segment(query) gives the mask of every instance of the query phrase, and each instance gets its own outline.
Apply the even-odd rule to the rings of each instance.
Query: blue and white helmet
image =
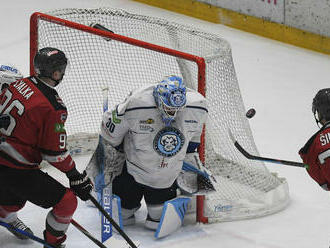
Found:
[[[161,113],[164,122],[166,126],[169,126],[176,116],[177,112],[185,107],[186,103],[186,88],[181,77],[172,75],[166,77],[154,87],[153,93],[155,100],[157,106]]]
[[[23,76],[19,70],[18,69],[11,65],[4,64],[0,64],[0,88],[1,92],[4,88],[8,87],[9,84],[23,78]]]

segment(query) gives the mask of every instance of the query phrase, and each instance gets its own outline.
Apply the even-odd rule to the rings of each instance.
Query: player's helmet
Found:
[[[0,64],[0,87],[1,91],[5,88],[9,86],[9,84],[23,78],[23,76],[19,70],[15,67],[11,65],[5,64]]]
[[[175,118],[178,111],[184,108],[186,104],[186,88],[181,77],[176,76],[172,75],[166,77],[154,87],[153,94],[156,104],[161,113],[163,121],[166,125],[170,125]]]
[[[330,121],[330,88],[327,88],[319,90],[315,97],[314,96],[312,107],[312,112],[313,112],[317,123],[318,123],[322,120],[325,120],[326,122]]]
[[[34,69],[36,73],[39,77],[43,77],[50,78],[58,83],[62,80],[67,65],[68,61],[64,53],[60,50],[56,48],[49,47],[45,47],[45,48],[40,49],[37,53],[34,58]],[[60,71],[63,75],[61,79],[59,80],[54,80],[53,77],[53,73],[56,71]]]

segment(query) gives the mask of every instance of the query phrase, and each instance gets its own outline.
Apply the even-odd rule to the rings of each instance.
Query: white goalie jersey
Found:
[[[101,128],[101,136],[114,147],[123,146],[126,157],[126,162],[128,173],[132,175],[137,182],[155,188],[167,188],[172,185],[182,169],[183,161],[185,158],[188,145],[191,142],[200,143],[200,138],[207,115],[206,99],[196,91],[188,89],[186,94],[187,102],[186,107],[178,112],[174,122],[170,126],[166,126],[162,120],[161,114],[156,105],[153,95],[153,85],[141,89],[130,94],[123,103],[117,105],[115,109],[104,113]]]

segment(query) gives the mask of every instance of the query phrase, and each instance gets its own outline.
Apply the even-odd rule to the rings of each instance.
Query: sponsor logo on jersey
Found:
[[[168,163],[164,161],[166,160],[165,159],[164,156],[160,165],[161,169],[162,168],[168,167]]]
[[[152,119],[150,118],[146,120],[140,120],[140,123],[143,124],[154,124],[155,121]]]
[[[140,125],[140,130],[142,131],[146,131],[153,132],[154,130],[154,128],[150,126],[146,125]]]
[[[18,73],[18,70],[17,69],[7,65],[1,65],[0,70],[1,71],[7,71],[5,70],[13,72],[14,73]]]
[[[64,103],[61,98],[57,95],[55,95],[55,97],[56,101],[64,107],[66,107]]]
[[[54,130],[56,133],[65,132],[64,124],[62,123],[55,123],[55,127]]]
[[[116,110],[113,110],[112,113],[112,121],[114,124],[118,124],[121,123],[121,120],[118,118]]]
[[[158,132],[154,139],[153,143],[153,147],[156,152],[162,156],[167,157],[171,157],[177,154],[182,148],[185,142],[185,138],[183,134],[177,128],[173,127],[165,127]]]
[[[67,114],[66,113],[62,113],[60,117],[61,121],[65,122],[67,118]]]
[[[198,123],[198,121],[194,120],[184,120],[184,122],[189,123]]]

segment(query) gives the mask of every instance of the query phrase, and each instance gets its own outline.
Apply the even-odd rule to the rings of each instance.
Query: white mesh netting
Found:
[[[271,174],[261,162],[253,162],[246,159],[237,151],[229,137],[228,128],[247,150],[254,154],[258,154],[248,122],[245,116],[245,110],[234,68],[230,46],[225,40],[218,36],[165,20],[151,17],[133,14],[120,10],[105,8],[98,9],[62,9],[49,12],[47,14],[88,26],[93,23],[98,23],[118,34],[204,58],[206,62],[205,75],[206,80],[205,93],[209,106],[209,121],[206,126],[206,143],[205,164],[218,178],[217,192],[206,197],[206,202],[204,206],[204,215],[209,218],[209,222],[230,220],[254,217],[272,213],[284,208],[287,204],[289,199],[286,181]],[[49,46],[59,48],[65,52],[70,62],[70,69],[63,81],[58,87],[59,94],[67,105],[69,116],[66,125],[68,134],[76,138],[75,145],[81,148],[87,144],[80,144],[81,137],[88,135],[91,140],[99,130],[102,113],[102,89],[107,86],[110,90],[108,95],[110,108],[123,100],[130,90],[140,87],[145,84],[157,82],[165,76],[175,74],[183,77],[189,87],[197,89],[199,83],[197,63],[155,51],[114,40],[109,41],[99,36],[64,26],[50,20],[39,19],[37,28],[38,36],[38,48]]]

